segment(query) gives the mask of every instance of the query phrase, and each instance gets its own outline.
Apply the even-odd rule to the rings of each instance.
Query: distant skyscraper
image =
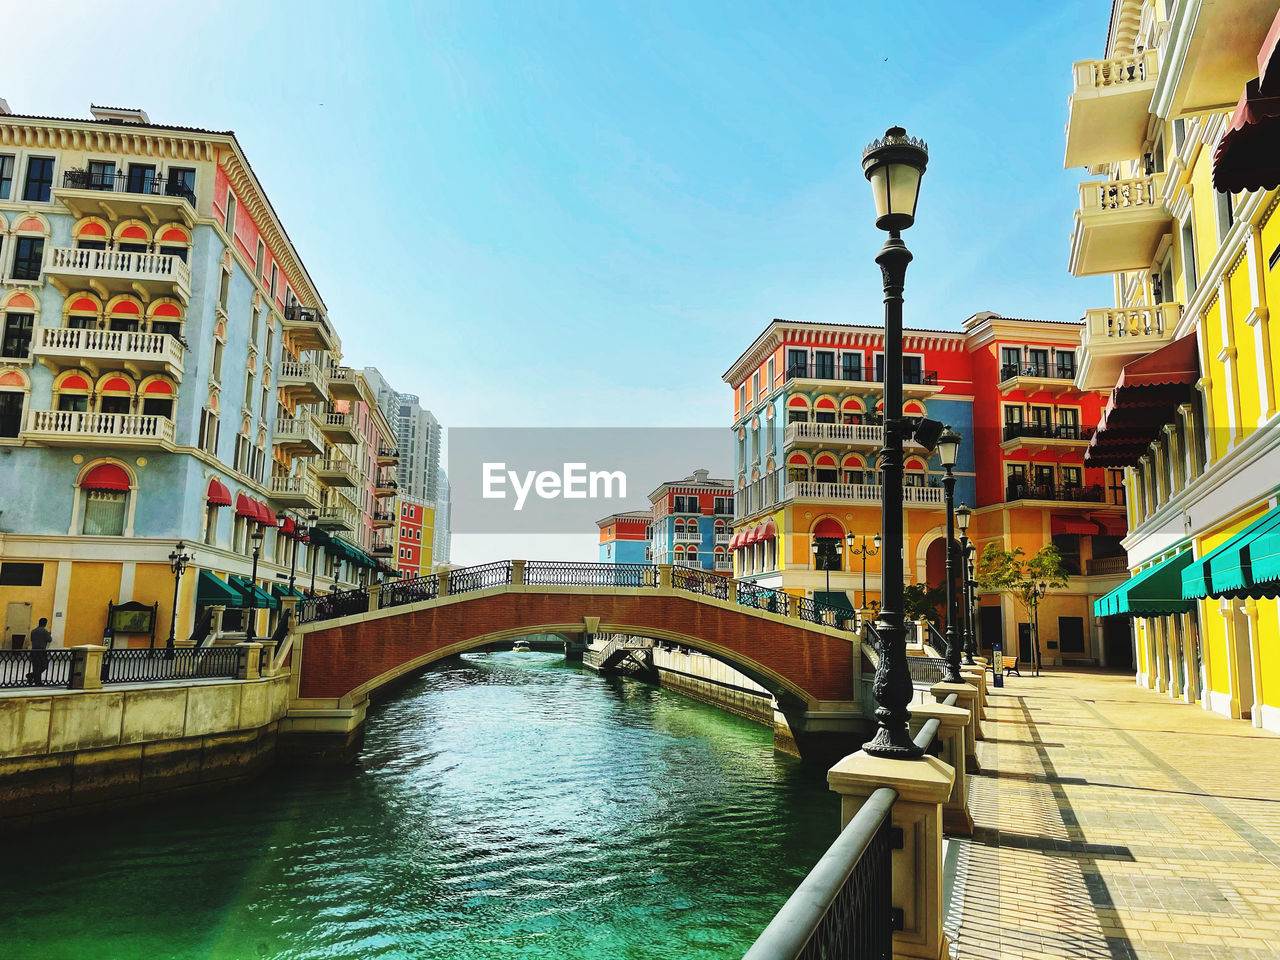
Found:
[[[429,502],[435,502],[438,498],[437,478],[440,471],[441,427],[437,419],[421,405],[417,395],[396,392],[376,368],[366,367],[364,373],[377,398],[377,402],[395,431],[400,458],[397,473],[397,479],[403,494]]]
[[[433,563],[438,564],[450,563],[451,555],[451,493],[449,480],[445,470],[441,467],[437,471],[437,485],[438,493],[435,519],[433,553]]]

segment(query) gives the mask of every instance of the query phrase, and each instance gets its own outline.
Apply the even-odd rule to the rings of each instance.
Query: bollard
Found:
[[[512,564],[510,584],[513,586],[523,586],[525,582],[525,569],[527,561],[522,559],[512,560]]]
[[[107,648],[101,645],[88,644],[73,646],[74,656],[70,689],[99,689],[101,685],[101,678],[103,655]]]
[[[381,583],[376,583],[368,588],[368,601],[367,610],[374,613],[380,609],[380,598],[382,587]]]
[[[254,640],[237,644],[238,656],[237,679],[244,680],[255,680],[260,678],[260,662],[262,645]]]
[[[930,687],[930,692],[940,704],[951,694],[957,694],[955,706],[967,711],[969,715],[965,736],[966,767],[968,772],[977,772],[981,769],[976,756],[976,742],[979,738],[977,730],[979,724],[977,710],[978,689],[971,683],[951,683],[939,682]]]
[[[943,828],[950,835],[971,836],[973,832],[973,819],[968,806],[965,747],[965,732],[970,717],[967,710],[941,703],[915,703],[909,706],[911,733],[915,735],[926,720],[936,717],[941,722],[935,743],[941,747],[940,759],[956,770],[951,792],[943,807]]]

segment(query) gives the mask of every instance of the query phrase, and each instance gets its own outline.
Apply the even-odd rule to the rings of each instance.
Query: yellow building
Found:
[[[1088,309],[1077,382],[1084,389],[1111,389],[1110,404],[1085,462],[1125,470],[1130,532],[1125,542],[1133,577],[1097,603],[1098,615],[1132,619],[1138,683],[1270,729],[1280,731],[1280,624],[1267,540],[1280,487],[1280,435],[1276,397],[1280,361],[1270,342],[1268,304],[1280,296],[1280,228],[1277,161],[1275,121],[1258,99],[1267,87],[1280,87],[1280,58],[1263,48],[1280,1],[1116,0],[1103,59],[1076,62],[1066,149],[1067,166],[1086,166],[1095,177],[1081,184],[1069,256],[1073,274],[1114,276],[1114,305]]]

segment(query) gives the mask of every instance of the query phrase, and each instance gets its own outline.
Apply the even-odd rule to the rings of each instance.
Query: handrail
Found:
[[[807,960],[820,957],[885,958],[890,957],[893,926],[891,898],[891,812],[898,792],[884,786],[873,792],[745,954],[743,960]]]
[[[189,639],[195,648],[201,648],[206,644],[212,635],[213,609],[210,607],[205,610],[196,623]]]

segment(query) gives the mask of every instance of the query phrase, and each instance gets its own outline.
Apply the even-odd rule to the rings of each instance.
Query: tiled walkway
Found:
[[[1132,677],[1106,673],[1058,671],[1035,678],[1010,678],[1003,690],[992,689],[978,757],[984,769],[970,778],[974,839],[955,842],[949,854],[954,875],[948,925],[954,954],[962,958],[1130,958],[1158,960],[1280,957],[1280,738],[1135,686]]]

